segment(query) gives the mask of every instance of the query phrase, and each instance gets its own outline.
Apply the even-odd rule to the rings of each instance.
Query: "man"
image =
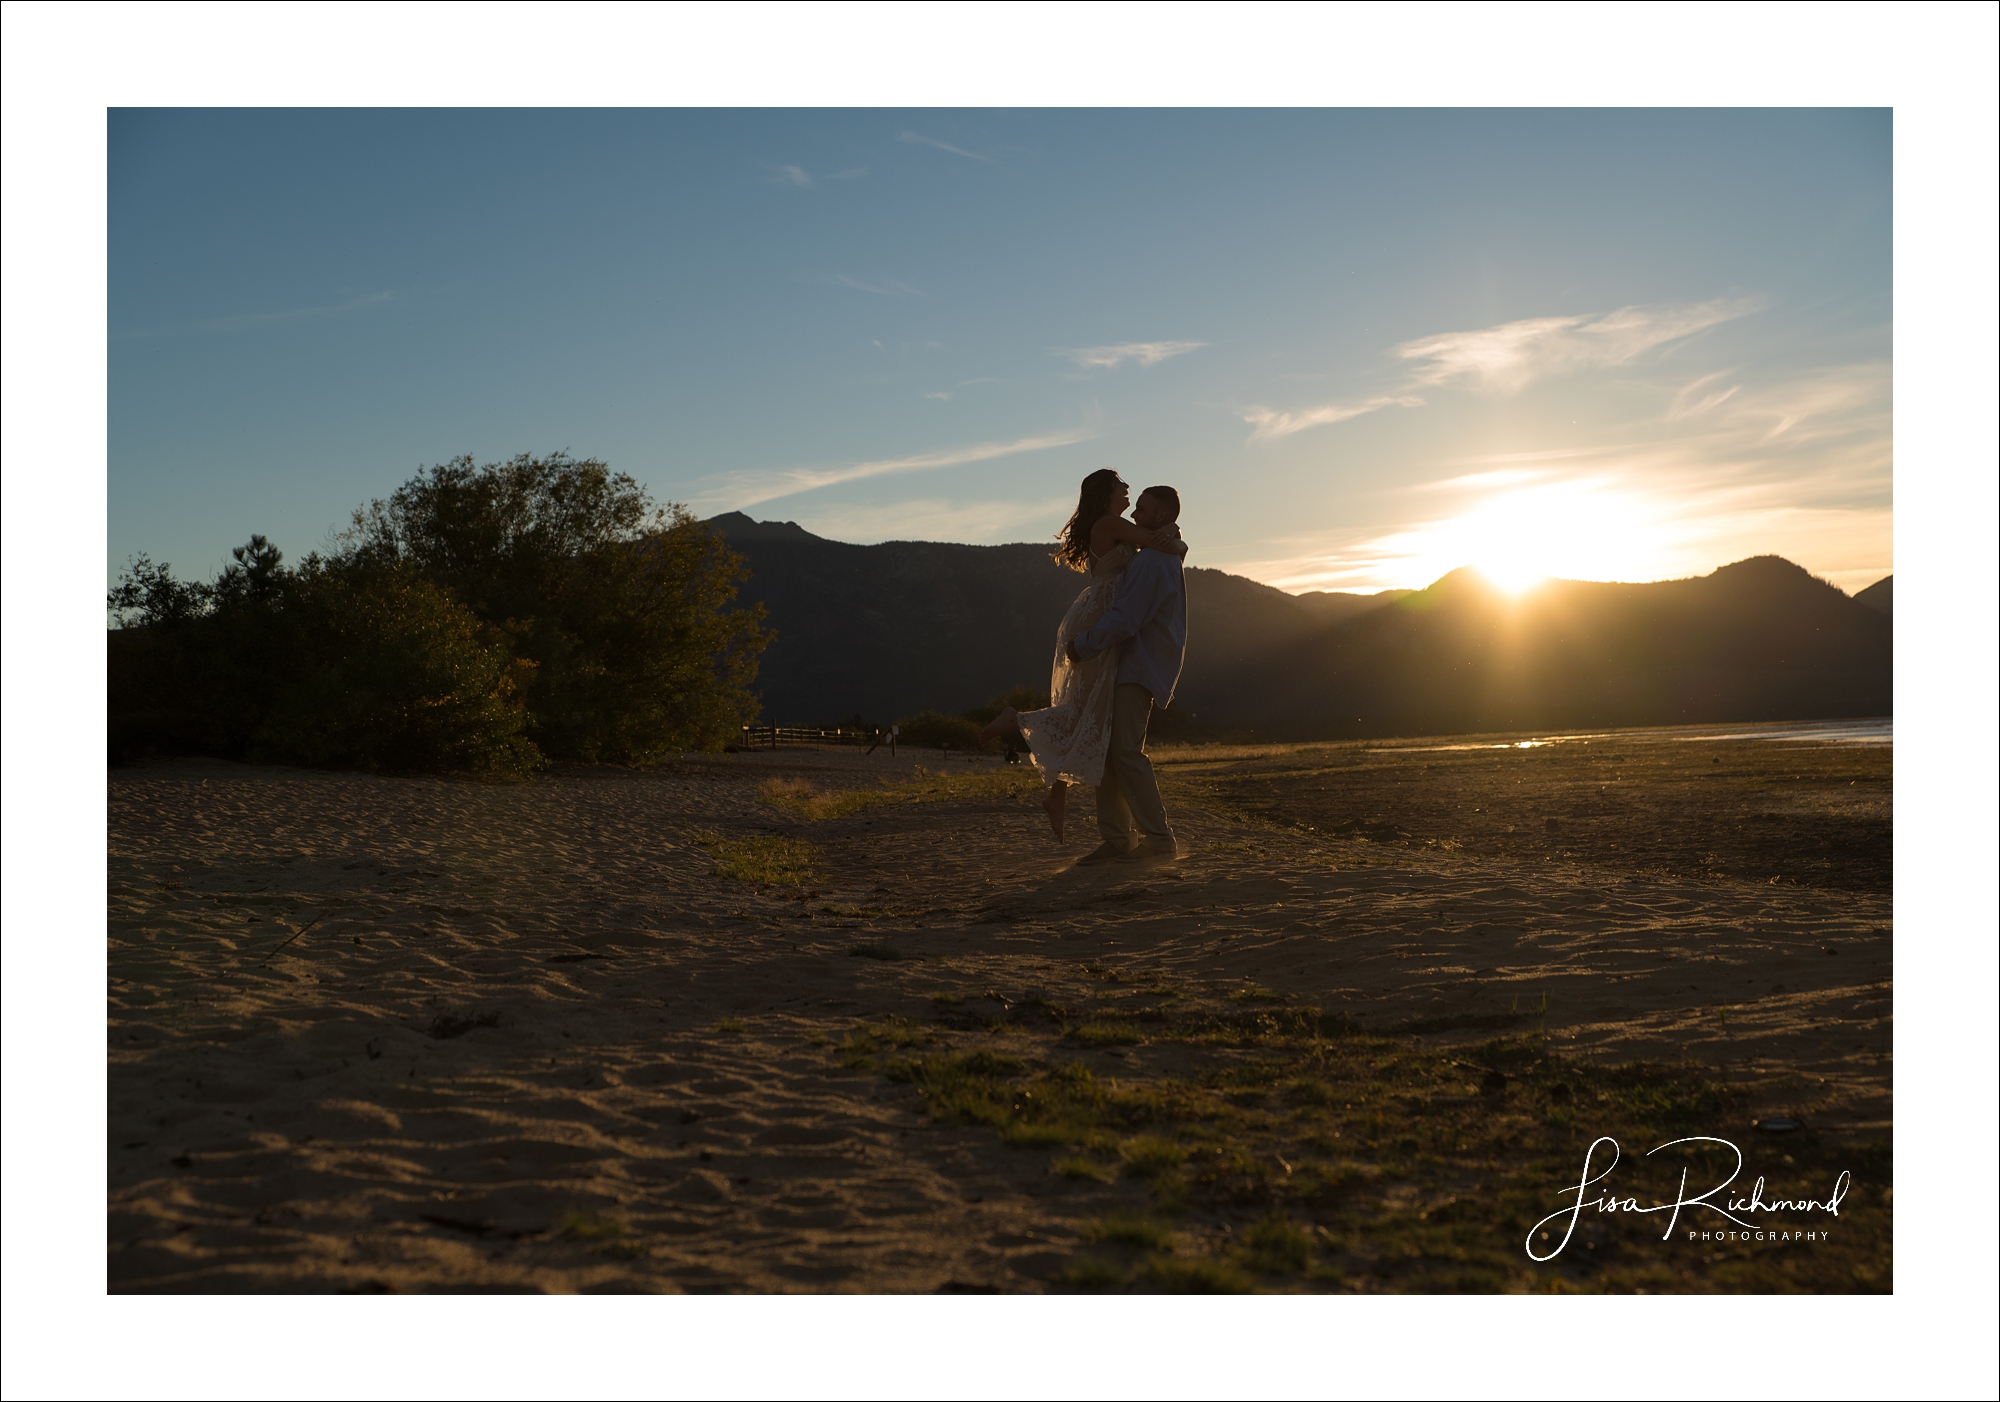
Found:
[[[1170,705],[1185,656],[1186,610],[1181,558],[1170,552],[1150,549],[1139,552],[1125,568],[1113,603],[1095,625],[1069,643],[1068,654],[1073,662],[1083,662],[1114,646],[1120,647],[1109,750],[1102,783],[1097,787],[1097,815],[1102,844],[1078,863],[1172,861],[1178,856],[1177,844],[1167,821],[1150,761],[1143,749],[1152,708]],[[1180,509],[1179,495],[1170,485],[1145,488],[1132,510],[1133,523],[1153,530],[1176,522]]]

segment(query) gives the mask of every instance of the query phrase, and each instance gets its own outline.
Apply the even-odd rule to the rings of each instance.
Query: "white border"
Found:
[[[1700,1390],[1789,1395],[1993,1395],[1994,1329],[1996,586],[1996,11],[1992,5],[603,5],[8,5],[0,19],[4,99],[4,442],[4,670],[4,982],[3,1391],[11,1395],[1001,1395],[1031,1391],[1133,1395],[1668,1396]],[[646,106],[1887,105],[1895,107],[1898,653],[1898,1144],[1904,1197],[1893,1299],[1732,1300],[983,1300],[335,1301],[107,1299],[103,1292],[103,685],[101,529],[105,519],[105,115],[107,105],[518,105]]]

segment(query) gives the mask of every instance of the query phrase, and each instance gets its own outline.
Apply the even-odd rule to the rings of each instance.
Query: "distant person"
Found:
[[[1117,857],[1172,856],[1176,850],[1142,746],[1153,699],[1167,705],[1179,673],[1185,630],[1181,562],[1187,550],[1178,530],[1179,495],[1169,486],[1143,491],[1129,521],[1122,518],[1130,500],[1128,485],[1110,468],[1084,478],[1078,506],[1062,530],[1054,559],[1090,576],[1092,581],[1073,601],[1058,629],[1048,708],[1023,714],[1008,706],[980,733],[984,740],[1018,729],[1029,743],[1030,758],[1049,787],[1042,803],[1058,842],[1064,839],[1066,789],[1072,781],[1096,786],[1102,844],[1082,860],[1093,863]],[[1130,661],[1144,641],[1145,659]]]

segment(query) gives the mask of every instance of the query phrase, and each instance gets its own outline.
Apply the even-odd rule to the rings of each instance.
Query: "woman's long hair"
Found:
[[[1058,535],[1063,544],[1051,555],[1054,560],[1080,572],[1088,572],[1090,568],[1090,539],[1092,527],[1108,511],[1110,500],[1116,488],[1124,484],[1115,470],[1106,468],[1092,472],[1083,479],[1078,506]]]

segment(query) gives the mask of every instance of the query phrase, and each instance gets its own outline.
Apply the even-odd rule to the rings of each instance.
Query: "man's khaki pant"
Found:
[[[1115,687],[1111,735],[1104,776],[1096,791],[1098,826],[1104,842],[1126,849],[1143,840],[1148,846],[1170,853],[1176,850],[1175,839],[1167,822],[1152,766],[1143,748],[1154,698],[1144,686],[1128,683]]]

